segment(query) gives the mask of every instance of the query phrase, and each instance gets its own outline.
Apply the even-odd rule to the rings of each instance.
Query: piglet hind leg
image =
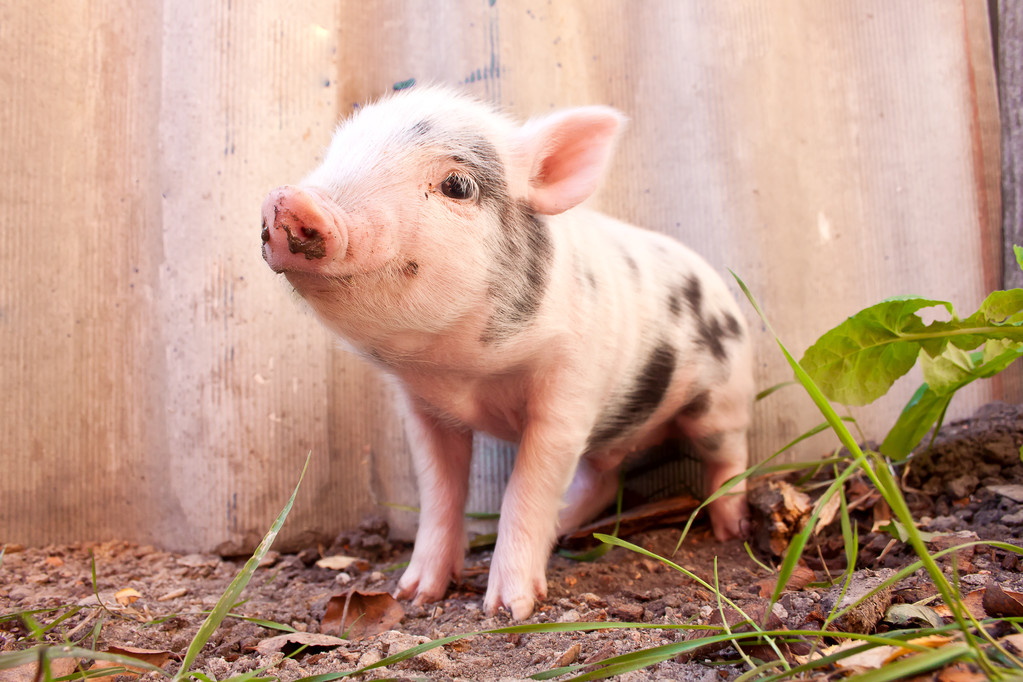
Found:
[[[579,462],[570,486],[564,496],[563,505],[559,513],[557,531],[559,536],[573,531],[595,518],[614,501],[618,490],[619,471],[622,457],[599,457],[584,456]]]
[[[709,495],[717,491],[730,479],[745,472],[748,467],[748,431],[750,419],[750,400],[745,391],[725,389],[706,393],[683,410],[679,418],[679,426],[691,441],[704,465],[705,495]],[[720,541],[747,536],[749,528],[749,513],[745,496],[746,486],[744,480],[732,486],[723,496],[710,503],[709,513],[714,535]]]
[[[709,495],[720,489],[728,480],[745,472],[747,468],[746,461],[747,454],[746,431],[727,434],[720,450],[721,456],[716,452],[702,455],[704,464],[705,493]],[[745,481],[741,481],[733,486],[722,496],[710,503],[709,513],[714,534],[719,541],[724,541],[734,538],[746,537],[749,532],[749,512],[745,497],[746,487]]]
[[[412,557],[399,582],[395,596],[399,598],[415,598],[416,603],[435,601],[443,597],[451,581],[460,579],[466,548],[466,537],[464,527],[464,513],[472,448],[472,431],[454,428],[427,414],[411,400],[406,412],[406,429],[417,474],[420,500],[420,517]]]

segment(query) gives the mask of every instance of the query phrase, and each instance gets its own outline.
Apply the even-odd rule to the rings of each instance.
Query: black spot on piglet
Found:
[[[701,315],[702,297],[702,290],[699,280],[694,276],[690,276],[686,280],[683,286],[682,292],[691,309],[698,317]]]
[[[587,441],[587,450],[594,450],[607,444],[628,429],[640,426],[657,410],[671,382],[676,364],[676,350],[665,342],[661,342],[653,351],[636,378],[633,386],[620,405],[599,419]]]
[[[681,314],[681,302],[679,294],[673,291],[669,293],[668,300],[668,308],[672,316],[677,319]]]

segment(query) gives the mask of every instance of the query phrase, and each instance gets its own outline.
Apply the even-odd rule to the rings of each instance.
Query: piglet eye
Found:
[[[474,182],[468,177],[464,175],[456,173],[452,173],[439,185],[441,193],[450,198],[458,200],[474,199],[476,195],[476,187]]]

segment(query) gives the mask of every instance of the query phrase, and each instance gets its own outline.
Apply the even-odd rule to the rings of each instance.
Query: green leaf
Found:
[[[886,456],[899,460],[905,459],[921,441],[945,412],[953,394],[938,395],[924,383],[906,405],[880,446],[880,452]]]
[[[981,305],[976,314],[981,316],[987,323],[1002,325],[1018,325],[1023,323],[1023,289],[1012,289],[1003,291],[999,290],[991,293]]]
[[[1022,270],[1023,268],[1023,247],[1017,246],[1019,245],[1014,245],[1013,248],[1017,261],[1017,263]]]
[[[921,360],[928,383],[923,384],[906,405],[880,447],[882,454],[897,459],[904,459],[920,442],[932,427],[940,422],[955,392],[977,379],[990,377],[1000,372],[1023,354],[1023,344],[1003,339],[992,339],[986,343],[983,352],[967,354],[950,346],[939,358],[930,359],[925,353],[921,353]],[[965,371],[961,366],[966,363],[973,363],[972,371]]]
[[[954,392],[963,382],[973,379],[977,364],[982,360],[982,354],[977,352],[971,353],[950,344],[939,355],[932,357],[922,350],[920,354],[920,359],[923,376],[925,382],[936,395],[943,395]]]
[[[985,300],[974,314],[963,320],[955,320],[948,322],[935,322],[927,328],[927,336],[945,337],[959,348],[972,349],[991,339],[1007,339],[1018,342],[1023,340],[1023,288],[1004,291],[994,291]],[[928,352],[935,356],[934,350],[928,347]]]
[[[808,349],[799,363],[821,390],[829,399],[848,405],[861,405],[869,403],[884,395],[895,381],[909,371],[916,362],[921,342],[919,336],[927,329],[916,313],[923,308],[943,306],[954,316],[954,310],[949,302],[915,297],[901,297],[887,300],[862,310],[822,336]],[[940,352],[940,340],[929,340],[935,352]]]

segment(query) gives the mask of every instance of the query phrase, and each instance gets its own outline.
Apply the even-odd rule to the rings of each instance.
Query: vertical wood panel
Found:
[[[150,48],[160,41],[161,3],[110,2],[53,6],[7,3],[0,11],[0,84],[5,94],[0,103],[0,315],[0,422],[4,476],[0,476],[0,526],[8,536],[54,541],[124,535],[153,540],[154,508],[137,491],[153,483],[146,453],[158,431],[149,430],[163,387],[162,345],[154,309],[160,228],[159,196],[152,193],[157,157],[159,58]]]
[[[165,18],[162,138],[164,154],[162,181],[165,262],[161,273],[163,322],[166,328],[169,379],[167,428],[173,459],[167,473],[174,501],[180,505],[184,521],[170,545],[215,545],[223,552],[244,551],[258,540],[294,485],[307,452],[314,454],[308,481],[334,481],[328,446],[329,373],[332,343],[282,279],[265,268],[259,248],[259,207],[267,190],[301,177],[319,153],[335,124],[337,28],[331,1],[309,3],[172,3]],[[339,497],[312,483],[304,493],[288,526],[291,540],[322,527],[311,519],[338,514],[337,503],[324,510],[318,504]],[[356,508],[365,500],[341,498],[341,503]]]

